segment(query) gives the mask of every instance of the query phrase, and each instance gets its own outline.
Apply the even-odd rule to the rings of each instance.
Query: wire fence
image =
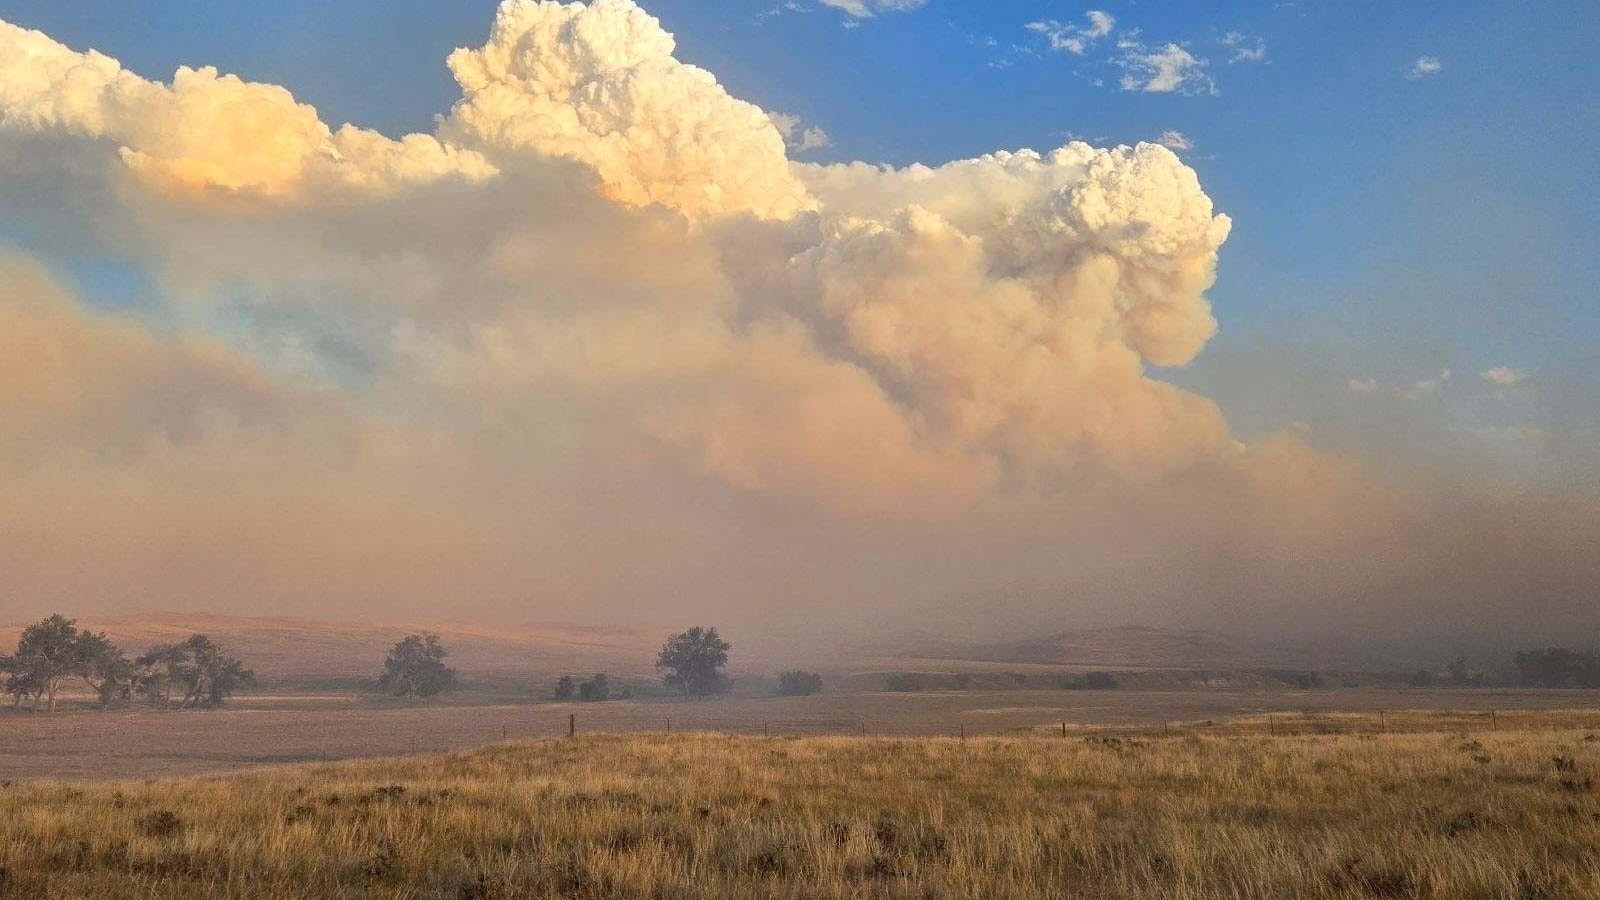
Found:
[[[1600,710],[1488,710],[1432,711],[1395,710],[1352,713],[1308,712],[1274,712],[1217,719],[1156,721],[1038,722],[998,726],[971,720],[944,721],[855,718],[779,718],[760,720],[682,711],[660,717],[657,723],[572,712],[536,725],[501,726],[499,740],[509,742],[594,735],[662,735],[696,733],[774,738],[845,737],[982,739],[999,737],[1107,742],[1185,738],[1254,738],[1425,733],[1470,734],[1556,723],[1565,728],[1600,730]],[[412,739],[411,752],[463,749],[494,742],[463,735],[462,740],[445,742]]]

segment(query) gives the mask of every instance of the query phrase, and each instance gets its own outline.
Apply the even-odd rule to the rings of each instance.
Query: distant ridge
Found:
[[[1323,662],[1307,651],[1196,629],[1168,629],[1139,625],[1061,631],[1043,637],[1007,642],[974,645],[967,650],[947,651],[945,655],[978,661],[1083,666],[1232,670],[1256,667],[1291,667]]]
[[[245,659],[263,678],[275,679],[371,677],[379,671],[388,648],[406,634],[425,631],[438,632],[451,652],[450,664],[469,676],[518,674],[531,676],[606,671],[617,675],[650,672],[662,635],[625,629],[571,626],[510,627],[503,628],[452,623],[405,622],[393,623],[347,622],[187,613],[158,612],[139,615],[79,618],[80,626],[103,632],[133,654],[158,644],[178,641],[195,632],[205,633]],[[0,625],[0,648],[10,650],[24,624]]]

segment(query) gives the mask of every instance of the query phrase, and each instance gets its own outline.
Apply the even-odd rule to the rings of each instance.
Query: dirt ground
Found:
[[[921,735],[991,734],[1026,728],[1224,728],[1224,720],[1271,714],[1282,729],[1340,730],[1339,712],[1392,711],[1387,727],[1406,728],[1404,710],[1441,710],[1459,713],[1461,731],[1488,724],[1493,716],[1553,709],[1593,711],[1600,720],[1600,692],[1479,689],[1361,689],[1318,691],[1077,691],[830,693],[804,698],[727,697],[703,701],[630,700],[598,704],[507,702],[504,698],[459,696],[444,703],[397,704],[349,694],[262,695],[239,698],[223,711],[187,711],[70,709],[53,714],[0,711],[0,779],[123,779],[217,772],[253,766],[466,749],[511,740],[565,735],[572,715],[581,732],[716,731],[749,734],[859,733]]]

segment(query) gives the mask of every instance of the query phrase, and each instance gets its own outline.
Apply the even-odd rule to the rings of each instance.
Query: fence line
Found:
[[[1060,722],[985,728],[969,719],[908,721],[837,718],[748,720],[710,715],[692,718],[664,716],[662,732],[604,718],[593,724],[580,723],[578,713],[568,713],[565,732],[568,739],[590,734],[631,735],[698,733],[788,738],[814,736],[878,736],[886,738],[968,738],[997,737],[1109,741],[1260,736],[1291,737],[1430,732],[1470,733],[1497,730],[1501,724],[1500,709],[1465,711],[1380,710],[1365,712],[1269,712],[1223,719],[1103,722]],[[553,720],[551,727],[498,725],[502,742],[560,737],[560,730]],[[1579,711],[1572,726],[1600,728],[1600,711]],[[428,746],[413,734],[410,752],[434,752],[450,745],[440,741]],[[1550,710],[1520,710],[1506,713],[1509,718],[1551,715]],[[461,745],[462,735],[453,735],[453,743]]]

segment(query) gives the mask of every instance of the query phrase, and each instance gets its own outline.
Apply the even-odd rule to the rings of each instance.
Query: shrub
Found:
[[[815,694],[821,691],[823,682],[820,674],[813,672],[808,672],[797,670],[785,671],[779,676],[778,693],[784,696],[803,696]]]

